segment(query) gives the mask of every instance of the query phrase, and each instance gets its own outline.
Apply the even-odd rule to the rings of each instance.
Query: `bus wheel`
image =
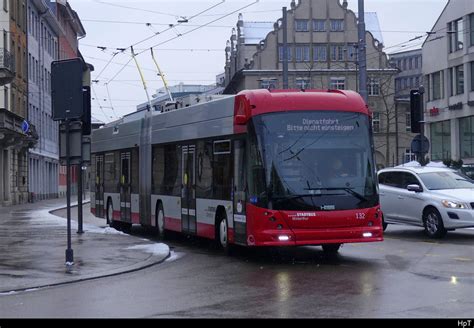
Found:
[[[227,219],[225,214],[219,214],[217,221],[218,222],[217,229],[217,242],[219,247],[223,249],[225,254],[230,255],[231,253],[231,245],[229,244],[228,237],[228,226]]]
[[[109,197],[107,204],[106,219],[107,223],[110,227],[114,228],[115,226],[113,219],[113,205],[111,200]]]
[[[382,221],[383,231],[387,231],[386,230],[388,226],[388,225],[385,221],[383,215],[382,217]]]
[[[156,219],[156,232],[157,236],[160,240],[165,239],[164,220],[164,211],[161,203],[158,203],[156,209],[156,215],[155,213]]]
[[[325,244],[321,246],[325,254],[328,255],[333,256],[337,254],[341,246],[341,244]]]

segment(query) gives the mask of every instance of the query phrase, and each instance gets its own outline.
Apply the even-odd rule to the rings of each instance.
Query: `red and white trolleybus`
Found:
[[[92,174],[91,211],[98,217],[105,217],[112,226],[127,228],[134,224],[155,227],[160,235],[169,230],[216,240],[224,249],[234,244],[246,246],[280,246],[321,245],[325,251],[336,252],[342,243],[374,242],[383,240],[382,223],[376,177],[373,142],[369,109],[356,92],[335,90],[323,91],[288,91],[248,90],[238,94],[169,111],[138,112],[93,132],[92,141]]]

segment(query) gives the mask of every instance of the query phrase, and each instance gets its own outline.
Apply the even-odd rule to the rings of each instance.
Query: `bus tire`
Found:
[[[387,231],[386,230],[388,226],[388,223],[385,222],[384,217],[382,214],[382,223],[383,231]]]
[[[157,202],[155,214],[155,226],[156,236],[161,240],[165,239],[164,218],[165,218],[164,213],[163,207],[161,202]]]
[[[231,246],[228,239],[228,226],[227,215],[226,215],[224,210],[218,210],[216,217],[216,243],[218,247],[219,248],[223,250],[226,255],[231,255]]]
[[[113,218],[113,203],[111,199],[112,198],[108,198],[107,202],[106,217],[106,221],[109,226],[113,228],[115,228],[115,224]]]
[[[322,247],[324,254],[330,256],[336,256],[341,246],[341,244],[323,244]]]

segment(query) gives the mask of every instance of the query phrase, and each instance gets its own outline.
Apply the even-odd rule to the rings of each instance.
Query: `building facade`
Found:
[[[29,151],[29,170],[30,174],[29,189],[33,200],[47,199],[58,196],[59,174],[59,134],[57,122],[52,120],[51,77],[51,63],[58,59],[58,36],[62,34],[61,30],[55,16],[49,6],[47,0],[28,0],[28,62],[29,72],[28,76],[29,88],[28,108],[30,121],[36,126],[39,137],[36,147]]]
[[[422,49],[413,50],[389,54],[391,66],[396,67],[399,71],[395,78],[395,95],[396,117],[395,121],[397,122],[396,130],[397,139],[396,143],[397,155],[396,165],[416,160],[416,154],[412,153],[411,148],[411,143],[416,134],[411,133],[411,119],[410,96],[411,90],[418,89],[423,84],[422,63]]]
[[[425,82],[425,134],[431,142],[431,160],[461,160],[465,163],[474,163],[474,2],[470,0],[450,0],[445,7],[430,33],[423,46],[423,71]]]
[[[28,186],[29,182],[28,163],[28,149],[35,145],[37,136],[34,126],[28,120],[28,113],[27,109],[28,97],[27,39],[26,34],[27,27],[26,0],[18,0],[14,1],[4,1],[1,11],[2,31],[0,35],[3,46],[2,58],[4,66],[0,76],[3,92],[0,92],[0,136],[0,205],[20,204],[29,201]]]
[[[244,22],[241,14],[226,48],[226,86],[225,93],[236,93],[245,89],[272,88],[283,89],[282,73],[284,60],[288,60],[289,72],[289,89],[343,89],[358,90],[358,45],[357,18],[355,13],[349,10],[347,1],[331,0],[300,0],[297,5],[293,0],[287,13],[288,47],[287,59],[283,58],[283,32],[281,19],[272,24],[265,22]],[[376,159],[379,167],[396,164],[396,141],[394,89],[394,79],[399,70],[390,67],[388,58],[384,52],[377,20],[375,13],[366,13],[367,21],[374,26],[373,33],[366,32],[368,77],[367,86],[369,96],[368,105],[373,111],[376,153]],[[264,37],[261,31],[270,28]]]

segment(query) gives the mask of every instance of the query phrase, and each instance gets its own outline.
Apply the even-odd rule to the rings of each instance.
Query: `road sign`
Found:
[[[22,124],[22,131],[25,135],[26,134],[29,132],[30,126],[29,124],[25,119]]]
[[[411,151],[416,154],[420,154],[420,153],[424,154],[428,153],[430,146],[429,140],[424,136],[418,135],[412,140],[411,147]]]

